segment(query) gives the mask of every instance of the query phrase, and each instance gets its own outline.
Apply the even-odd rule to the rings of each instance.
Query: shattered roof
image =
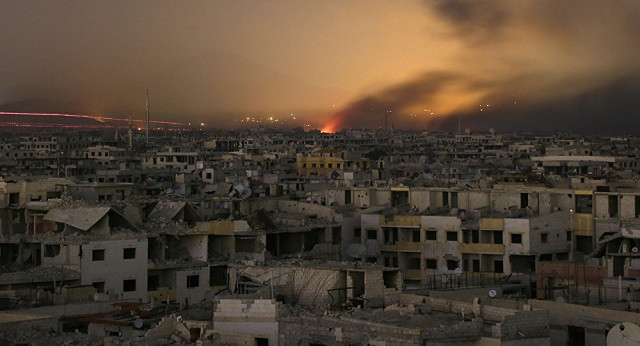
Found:
[[[86,231],[94,225],[108,213],[111,209],[111,207],[77,207],[79,208],[63,209],[51,209],[43,218],[44,220],[63,223],[78,229]]]
[[[185,206],[187,202],[180,201],[182,202],[158,202],[154,209],[150,213],[148,217],[150,219],[161,219],[170,220],[174,218]]]

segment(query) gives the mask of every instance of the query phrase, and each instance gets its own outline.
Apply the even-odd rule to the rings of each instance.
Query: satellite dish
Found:
[[[134,320],[134,327],[137,329],[141,329],[143,326],[143,320],[141,319],[138,319]]]
[[[556,302],[563,303],[565,302],[565,298],[561,296],[558,296],[555,300]]]
[[[312,198],[311,200],[311,197],[307,197],[306,201],[309,202],[311,202]]]
[[[240,183],[236,184],[233,188],[239,193],[242,193],[244,191],[245,187],[242,183]]]
[[[176,319],[177,322],[180,323],[184,320],[183,319],[182,316],[177,316]]]
[[[623,322],[616,325],[612,327],[607,335],[606,340],[606,345],[637,345],[637,341],[640,337],[640,327],[634,323],[628,322]]]
[[[497,292],[495,290],[491,290],[488,292],[488,296],[492,298],[495,298],[497,296]]]
[[[631,251],[634,253],[638,253],[639,250],[638,247],[632,247]]]
[[[458,276],[462,274],[462,269],[460,267],[456,267],[454,271],[454,275],[455,274]]]
[[[241,190],[240,193],[240,197],[241,199],[245,199],[251,196],[252,192],[253,191],[249,188],[243,188],[242,192]]]
[[[367,249],[363,244],[357,243],[352,243],[354,244],[350,244],[346,249],[346,252],[348,256],[355,259],[360,258],[363,256]]]

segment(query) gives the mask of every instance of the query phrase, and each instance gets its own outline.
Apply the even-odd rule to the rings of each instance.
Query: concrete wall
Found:
[[[530,219],[504,219],[504,225],[503,242],[505,246],[505,254],[529,255],[531,253],[530,224]],[[522,244],[511,243],[511,234],[522,234]]]
[[[391,191],[388,189],[372,189],[370,190],[371,198],[371,206],[390,205],[391,203]]]
[[[402,327],[349,318],[314,317],[298,316],[283,318],[280,322],[280,333],[285,339],[281,341],[281,345],[308,345],[312,343],[330,345],[350,344],[367,345],[417,345],[423,343],[420,328]]]
[[[542,253],[549,253],[567,251],[569,250],[570,244],[567,240],[566,232],[570,229],[571,217],[569,212],[565,211],[537,217],[531,219],[531,229],[530,236],[531,252],[539,254]],[[541,234],[547,233],[547,243],[541,243]]]
[[[108,290],[112,290],[123,299],[138,299],[143,301],[147,301],[147,255],[148,247],[147,239],[129,239],[121,240],[92,241],[82,246],[83,255],[81,259],[81,285],[90,285],[95,282],[104,282],[105,294]],[[135,291],[127,292],[123,292],[123,280],[128,280],[131,279],[136,279],[136,287]],[[92,249],[105,249],[104,261],[92,261]],[[123,248],[136,248],[135,259],[123,259]]]
[[[223,343],[235,341],[225,339],[225,333],[236,334],[235,339],[237,339],[237,335],[246,335],[246,341],[253,340],[253,338],[267,338],[270,345],[278,345],[280,341],[278,323],[276,320],[278,308],[278,303],[268,300],[257,300],[222,299],[214,304],[213,319],[213,327],[214,331],[220,331]]]
[[[203,267],[195,267],[176,270],[175,282],[176,290],[176,301],[181,303],[188,299],[189,304],[197,303],[203,300],[209,287],[209,278],[210,274],[208,265]],[[199,285],[196,287],[187,288],[187,277],[192,275],[199,275]]]
[[[539,300],[529,300],[528,304],[535,309],[547,310],[549,314],[549,320],[551,327],[551,341],[553,345],[558,345],[567,344],[568,340],[568,326],[572,326],[585,328],[585,337],[586,345],[605,345],[607,328],[612,325],[622,322],[632,321],[635,323],[640,320],[640,313],[607,309],[551,301]]]

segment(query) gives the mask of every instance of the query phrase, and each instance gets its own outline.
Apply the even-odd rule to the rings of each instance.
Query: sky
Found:
[[[63,112],[140,118],[144,116],[145,90],[149,88],[152,118],[179,121],[203,121],[215,127],[239,127],[276,119],[282,124],[335,131],[347,128],[378,128],[386,126],[398,128],[455,129],[459,126],[474,129],[609,132],[629,133],[639,129],[640,91],[640,1],[477,0],[399,1],[369,0],[286,1],[275,0],[184,1],[90,1],[4,1],[0,2],[0,110]]]

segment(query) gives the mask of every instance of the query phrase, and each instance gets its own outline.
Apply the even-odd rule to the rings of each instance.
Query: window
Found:
[[[447,269],[450,270],[455,270],[458,266],[458,261],[456,260],[447,260]]]
[[[92,253],[92,260],[95,261],[103,261],[105,258],[105,250],[103,249],[99,249],[101,250],[93,250]]]
[[[524,208],[528,207],[529,198],[528,193],[521,193],[520,196],[520,208]]]
[[[44,257],[54,257],[60,254],[60,245],[56,244],[46,244],[44,250]]]
[[[426,269],[437,269],[437,260],[435,259],[426,259]]]
[[[97,293],[104,293],[104,287],[105,283],[103,282],[93,282],[92,285],[97,291]]]
[[[566,240],[570,242],[571,240],[572,242],[572,233],[571,231],[567,231],[566,234]]]
[[[131,292],[136,290],[136,280],[134,279],[130,279],[128,280],[123,280],[123,292]]]
[[[494,272],[497,273],[503,273],[503,261],[501,260],[495,260],[494,263]]]
[[[541,243],[548,243],[548,233],[542,233],[541,236]]]
[[[609,216],[612,217],[618,217],[618,196],[613,195],[609,195],[611,196],[608,196],[608,204]]]
[[[194,288],[199,286],[199,275],[191,275],[187,276],[187,288]]]
[[[372,240],[378,239],[377,238],[377,230],[368,230],[367,233],[367,239]]]
[[[407,264],[407,269],[414,270],[419,270],[420,268],[420,258],[409,258]]]
[[[458,232],[456,231],[448,231],[446,237],[447,237],[447,241],[458,241]]]
[[[511,234],[511,244],[522,244],[522,234]]]
[[[501,231],[493,231],[493,243],[496,244],[503,244],[503,232]]]
[[[354,228],[354,237],[356,238],[360,238],[361,236],[361,228]]]
[[[394,243],[398,241],[398,230],[396,229],[392,229],[386,228],[388,229],[384,229],[384,240],[385,244],[396,244]]]
[[[412,241],[415,242],[420,242],[420,232],[419,230],[415,230],[413,231],[412,232]]]
[[[268,346],[269,344],[269,340],[266,338],[255,338],[254,341],[254,345],[257,346]]]
[[[152,275],[148,276],[148,291],[156,291],[160,285],[159,275]]]
[[[136,248],[124,248],[123,253],[123,259],[134,259],[136,254]]]
[[[428,230],[425,232],[425,236],[426,240],[437,240],[437,231],[433,230]]]

